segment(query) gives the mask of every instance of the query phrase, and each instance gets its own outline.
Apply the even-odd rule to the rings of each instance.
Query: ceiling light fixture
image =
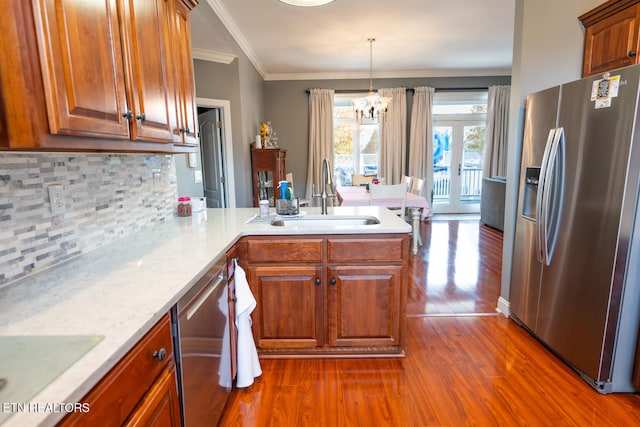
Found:
[[[378,93],[373,91],[372,50],[373,42],[375,42],[375,38],[370,38],[366,40],[370,43],[370,85],[368,95],[365,97],[354,100],[356,118],[359,122],[364,118],[371,119],[379,119],[384,116],[387,111],[389,102],[392,100],[388,97],[381,97]]]
[[[335,0],[279,0],[284,3],[295,6],[319,6],[327,4],[332,2]]]

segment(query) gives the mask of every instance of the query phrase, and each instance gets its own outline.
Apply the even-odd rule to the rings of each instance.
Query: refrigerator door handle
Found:
[[[545,146],[542,162],[540,169],[538,185],[538,190],[536,200],[536,251],[538,261],[542,263],[545,262],[544,254],[545,250],[542,248],[546,248],[546,234],[547,224],[546,211],[544,210],[545,202],[545,191],[552,147],[557,129],[550,129]]]
[[[550,265],[557,234],[558,214],[551,214],[552,207],[556,213],[561,210],[563,187],[564,189],[564,128],[560,127],[555,130],[550,149],[545,171],[544,181],[542,185],[542,204],[541,211],[543,219],[539,232],[541,237],[540,248],[541,261],[546,267]],[[552,206],[552,197],[554,200]],[[560,172],[556,175],[556,171]]]

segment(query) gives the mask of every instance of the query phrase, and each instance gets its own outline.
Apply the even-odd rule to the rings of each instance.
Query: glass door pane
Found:
[[[334,126],[334,160],[333,164],[336,181],[339,185],[347,186],[351,185],[351,174],[355,173],[354,168],[354,126],[349,124],[342,124]]]
[[[450,203],[451,183],[451,141],[453,130],[453,126],[434,126],[433,130],[434,134],[433,147],[433,202],[435,206],[437,204],[442,205]]]
[[[480,202],[480,194],[482,178],[482,174],[484,147],[485,125],[471,125],[469,126],[464,126],[464,140],[462,144],[462,160],[460,168],[460,204],[472,204]]]
[[[257,171],[258,179],[258,184],[259,200],[269,200],[269,205],[274,208],[275,204],[275,197],[273,177],[273,171]]]
[[[434,213],[479,213],[480,193],[481,189],[484,146],[485,125],[475,122],[450,120],[446,122],[440,121],[434,128],[433,152],[434,156],[433,207]]]

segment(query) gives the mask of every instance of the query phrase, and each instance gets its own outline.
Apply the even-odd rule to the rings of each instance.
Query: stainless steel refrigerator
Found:
[[[589,383],[601,393],[635,391],[631,381],[637,339],[640,307],[640,227],[638,219],[638,198],[640,170],[639,66],[632,66],[558,86],[527,96],[526,107],[510,296],[510,309],[514,318],[581,375]]]

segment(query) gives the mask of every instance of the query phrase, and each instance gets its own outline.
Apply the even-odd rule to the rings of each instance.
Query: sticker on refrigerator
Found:
[[[595,101],[595,109],[610,107],[612,98],[618,97],[618,92],[620,79],[619,75],[615,76],[594,81],[592,85],[591,97],[591,101]]]

